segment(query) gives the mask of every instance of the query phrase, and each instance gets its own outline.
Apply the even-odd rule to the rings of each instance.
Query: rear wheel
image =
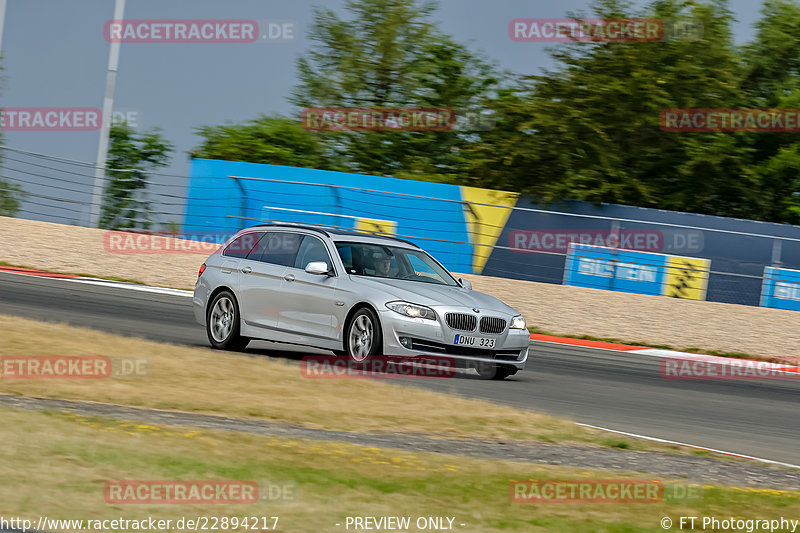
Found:
[[[517,369],[515,367],[504,365],[484,364],[480,364],[475,367],[481,379],[502,380],[517,373]]]
[[[346,356],[351,360],[357,362],[361,362],[365,361],[371,357],[380,354],[383,350],[381,329],[377,315],[370,308],[362,308],[355,313],[349,322],[346,332],[344,346]]]
[[[234,296],[230,291],[224,290],[217,294],[212,300],[208,307],[206,322],[207,335],[212,347],[217,349],[239,351],[244,350],[251,339],[240,336],[240,317],[238,305]]]

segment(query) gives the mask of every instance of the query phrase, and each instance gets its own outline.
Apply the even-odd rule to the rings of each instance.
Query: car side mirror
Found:
[[[330,270],[328,264],[322,261],[317,262],[311,262],[307,264],[305,268],[305,272],[316,275],[328,275]]]
[[[461,278],[459,278],[459,282],[462,287],[467,290],[472,290],[472,286],[471,282],[465,279]]]

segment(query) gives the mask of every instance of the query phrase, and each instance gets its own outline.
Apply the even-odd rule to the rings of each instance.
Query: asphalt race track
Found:
[[[800,379],[780,381],[667,381],[659,376],[659,358],[640,355],[630,355],[586,349],[535,345],[525,371],[502,382],[482,381],[471,375],[453,379],[404,381],[403,385],[421,387],[478,398],[573,419],[578,422],[783,462],[800,465]],[[130,290],[109,285],[94,285],[0,272],[0,313],[93,328],[113,333],[194,346],[208,346],[204,329],[194,322],[189,297]],[[251,343],[248,352],[296,360],[302,355],[297,349],[268,343]]]

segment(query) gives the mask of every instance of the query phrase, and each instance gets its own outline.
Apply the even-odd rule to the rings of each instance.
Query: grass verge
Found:
[[[94,401],[144,407],[263,419],[276,422],[299,424],[313,428],[350,431],[417,432],[456,438],[465,436],[496,438],[592,441],[599,442],[609,435],[582,428],[566,420],[478,401],[367,379],[309,379],[302,376],[299,364],[258,354],[240,354],[173,345],[123,337],[88,329],[3,316],[8,331],[0,341],[0,355],[104,355],[114,358],[131,357],[147,361],[150,375],[128,379],[0,379],[0,392],[27,396]]]
[[[608,447],[690,454],[694,452],[682,448],[630,438],[579,426],[568,420],[494,404],[371,379],[309,379],[302,376],[300,366],[294,362],[254,353],[241,354],[167,344],[118,336],[94,330],[0,315],[5,332],[0,340],[0,356],[57,355],[83,356],[94,355],[142,360],[149,365],[149,374],[139,378],[121,379],[0,379],[0,393],[37,397],[91,401],[149,408],[252,418],[313,428],[345,431],[425,434],[437,438],[479,438],[545,442],[573,442]]]
[[[610,503],[512,503],[509,499],[509,482],[521,479],[644,479],[638,474],[538,465],[369,448],[348,444],[159,426],[57,412],[25,412],[13,409],[0,409],[0,477],[0,495],[5,511],[35,521],[40,515],[53,519],[173,519],[202,516],[279,516],[278,531],[311,532],[342,531],[347,516],[454,517],[457,532],[571,532],[578,531],[628,532],[661,531],[661,518],[670,516],[676,525],[679,516],[711,516],[750,519],[771,519],[800,516],[800,493],[717,486],[700,487],[699,497],[689,499],[671,498],[660,502]],[[233,505],[149,504],[106,504],[103,489],[108,480],[237,480],[293,486],[294,500]]]

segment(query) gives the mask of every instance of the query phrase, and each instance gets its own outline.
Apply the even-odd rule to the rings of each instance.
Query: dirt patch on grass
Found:
[[[673,299],[664,297],[632,294],[465,274],[477,290],[491,294],[520,310],[531,325],[554,334],[585,335],[618,339],[632,343],[663,344],[679,349],[697,348],[730,352],[741,352],[768,357],[800,357],[800,314],[790,311],[729,304]],[[104,230],[0,217],[0,260],[11,264],[61,272],[80,273],[137,280],[150,285],[189,289],[193,287],[199,267],[208,254],[179,252],[140,254],[111,253],[106,245]],[[188,242],[172,244],[172,250],[188,247]]]

